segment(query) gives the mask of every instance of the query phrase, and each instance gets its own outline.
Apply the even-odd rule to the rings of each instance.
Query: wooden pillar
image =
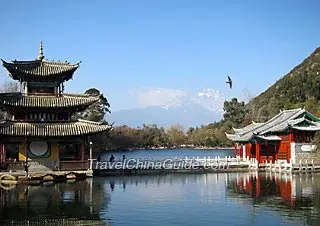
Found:
[[[290,146],[288,150],[287,151],[287,162],[289,163],[291,159],[291,153],[292,149],[291,151],[292,146],[291,143],[294,143],[295,142],[294,135],[293,131],[291,129],[290,133]]]
[[[258,162],[259,164],[260,162],[260,153],[261,147],[260,143],[256,141],[255,147],[256,149],[256,159]]]
[[[6,152],[5,145],[4,144],[0,145],[2,146],[2,150],[3,154],[2,152],[3,156],[3,162],[6,162]]]
[[[249,145],[250,144],[245,144],[245,157],[247,158],[250,150]]]
[[[60,149],[60,145],[58,140],[57,144],[57,148],[56,146],[57,150],[56,149],[57,153],[57,168],[60,172],[60,156],[61,158]]]
[[[289,163],[291,158],[291,143],[290,145],[287,149],[287,163]]]
[[[81,152],[81,161],[84,161],[84,146],[83,142],[80,146]]]
[[[275,163],[276,160],[278,160],[278,147],[277,149],[278,146],[276,142],[275,144],[274,157],[273,163]]]
[[[3,159],[4,155],[3,146],[1,143],[0,148],[0,163],[3,163],[4,161],[4,157]]]
[[[247,157],[251,158],[252,145],[250,142],[248,145],[248,148],[246,152],[247,156]]]
[[[25,140],[25,160],[28,165],[28,142],[26,138]]]
[[[234,156],[235,158],[237,154],[237,150],[235,142],[234,144]]]
[[[88,169],[92,170],[92,144],[93,144],[91,140],[89,143],[90,147],[89,148],[89,154],[90,164],[90,168]]]
[[[3,146],[1,143],[0,148],[0,163],[3,163],[4,161],[4,157],[3,154],[4,156]]]
[[[294,134],[292,130],[291,130],[289,135],[290,141],[290,142],[294,142]]]

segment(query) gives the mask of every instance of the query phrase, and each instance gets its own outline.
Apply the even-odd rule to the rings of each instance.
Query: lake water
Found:
[[[152,176],[132,176],[93,178],[73,183],[63,183],[36,187],[19,185],[0,189],[0,225],[21,225],[16,222],[24,221],[24,225],[34,225],[33,222],[41,222],[35,225],[56,225],[63,222],[72,222],[64,225],[104,225],[108,222],[115,226],[130,225],[136,226],[162,225],[281,225],[320,225],[320,174],[310,175],[290,175],[247,173],[221,173],[219,174],[176,174]]]
[[[124,154],[127,159],[134,158],[138,158],[152,160],[157,160],[172,159],[177,158],[179,159],[187,157],[190,158],[195,157],[208,157],[212,158],[217,157],[233,156],[233,150],[229,149],[230,150],[210,149],[171,149],[157,150],[153,150],[147,149],[149,150],[133,150],[129,151],[111,152],[106,153],[101,156],[101,160],[108,160],[112,154],[115,156],[116,160],[121,160]]]

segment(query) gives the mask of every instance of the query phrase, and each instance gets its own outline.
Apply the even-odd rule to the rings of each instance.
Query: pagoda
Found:
[[[78,112],[85,110],[88,106],[100,100],[99,96],[80,94],[72,94],[64,93],[64,83],[72,78],[74,73],[79,68],[79,63],[73,64],[67,62],[55,61],[51,61],[44,59],[42,43],[41,41],[39,55],[37,59],[29,61],[19,61],[15,60],[11,62],[2,61],[4,67],[8,72],[11,78],[19,82],[20,86],[20,92],[0,93],[0,104],[1,110],[5,112],[5,119],[0,122],[0,163],[2,170],[9,170],[22,169],[25,162],[29,163],[29,171],[42,171],[47,170],[51,171],[66,170],[86,170],[90,168],[89,160],[92,156],[92,148],[91,135],[103,132],[109,129],[110,127],[101,123],[83,120],[79,119],[75,120],[73,116]]]

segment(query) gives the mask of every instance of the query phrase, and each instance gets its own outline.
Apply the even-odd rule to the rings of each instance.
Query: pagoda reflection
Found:
[[[11,222],[28,222],[35,223],[43,221],[53,225],[63,224],[67,225],[90,224],[94,222],[94,225],[107,225],[107,223],[100,219],[100,212],[110,201],[108,196],[104,191],[104,187],[101,181],[93,181],[93,179],[89,179],[70,183],[62,183],[40,186],[32,186],[18,185],[12,188],[8,187],[0,189],[0,224]]]
[[[246,173],[244,174],[240,174],[232,178],[227,185],[227,191],[228,197],[236,200],[240,203],[247,204],[251,204],[255,207],[267,207],[283,213],[285,212],[290,216],[299,216],[305,218],[307,224],[315,225],[319,225],[320,221],[320,216],[313,213],[320,212],[320,201],[318,195],[320,191],[320,174],[307,174],[301,175],[297,174],[265,173],[261,174],[255,173]]]

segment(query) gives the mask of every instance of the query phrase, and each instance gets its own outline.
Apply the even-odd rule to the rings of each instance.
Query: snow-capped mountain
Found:
[[[175,91],[175,95],[172,95],[172,90],[169,96],[167,90],[159,89],[152,92],[145,93],[145,95],[140,97],[144,102],[146,106],[140,108],[121,110],[113,112],[107,119],[110,123],[115,122],[115,125],[127,125],[133,127],[141,126],[143,124],[156,124],[167,128],[174,124],[178,123],[187,128],[191,126],[198,126],[208,124],[221,119],[223,112],[223,103],[225,99],[220,92],[212,89],[205,89],[194,95],[188,95],[187,93],[180,91]],[[160,101],[156,102],[158,98]]]

